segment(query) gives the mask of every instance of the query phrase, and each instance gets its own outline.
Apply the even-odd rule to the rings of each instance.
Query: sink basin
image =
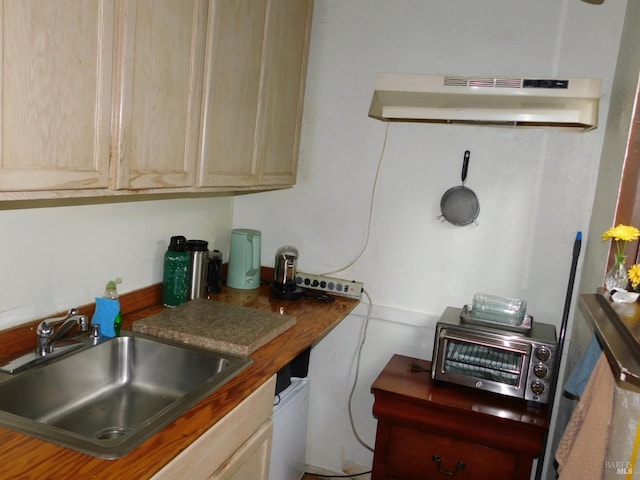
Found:
[[[125,455],[215,390],[251,363],[251,359],[231,356],[136,333],[124,332],[121,336],[70,354],[18,375],[0,384],[0,426],[17,431],[98,457],[110,459]]]

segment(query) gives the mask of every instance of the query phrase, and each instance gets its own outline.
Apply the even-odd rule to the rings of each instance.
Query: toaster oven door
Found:
[[[524,398],[525,394],[527,374],[531,349],[528,343],[518,341],[509,336],[478,333],[454,329],[440,328],[432,365],[432,375],[434,379],[453,383],[515,397]]]

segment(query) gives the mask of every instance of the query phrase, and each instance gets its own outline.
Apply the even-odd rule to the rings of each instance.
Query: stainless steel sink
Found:
[[[0,385],[0,426],[24,433],[101,458],[116,458],[125,455],[215,390],[251,363],[251,359],[230,356],[157,338],[124,331],[121,336],[70,354],[15,376]]]

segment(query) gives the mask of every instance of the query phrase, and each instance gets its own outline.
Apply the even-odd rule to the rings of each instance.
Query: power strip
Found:
[[[361,299],[363,288],[363,282],[351,281],[332,277],[296,272],[296,283],[299,287],[325,292],[331,294],[348,297],[356,299]]]

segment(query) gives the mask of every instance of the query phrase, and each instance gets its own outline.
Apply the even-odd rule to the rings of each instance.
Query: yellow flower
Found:
[[[620,224],[617,226],[611,228],[603,233],[602,240],[614,239],[616,241],[632,241],[638,239],[640,236],[640,231],[636,227]]]
[[[609,229],[602,234],[602,241],[612,239],[615,241],[616,249],[616,256],[619,260],[625,254],[626,242],[637,240],[640,236],[640,231],[637,227],[620,224]]]
[[[629,280],[631,281],[631,284],[634,289],[638,287],[639,284],[640,286],[640,264],[634,264],[628,271]]]

